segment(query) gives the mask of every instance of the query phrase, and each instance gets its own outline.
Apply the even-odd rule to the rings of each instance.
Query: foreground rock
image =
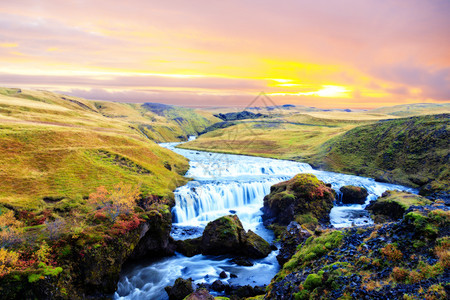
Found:
[[[177,278],[173,286],[169,286],[165,287],[165,291],[166,291],[169,297],[169,300],[182,300],[194,291],[193,287],[192,286],[192,281],[193,280],[189,279]]]
[[[214,300],[215,298],[205,289],[198,289],[185,298],[185,300]]]
[[[176,241],[177,251],[187,256],[191,256],[199,254],[212,255],[218,255],[227,254],[243,256],[253,258],[262,258],[267,256],[271,251],[269,243],[259,236],[250,230],[246,233],[239,219],[236,215],[228,215],[211,222],[205,228],[202,237],[180,241]]]
[[[287,262],[270,284],[264,299],[448,299],[449,288],[448,281],[450,274],[449,246],[450,211],[444,204],[432,205],[434,206],[411,207],[400,221],[371,226],[345,229],[341,231],[327,231],[304,242],[293,257]]]
[[[349,185],[348,186],[344,186],[340,188],[340,192],[342,193],[342,203],[345,204],[364,204],[368,194],[367,190],[365,189],[366,188]]]
[[[229,215],[208,223],[203,232],[201,245],[202,253],[214,255],[227,254],[241,254],[242,252],[241,246],[246,243],[246,233],[239,219],[236,215]]]
[[[140,213],[142,220],[135,224],[128,230],[114,232],[115,226],[110,227],[109,235],[97,247],[93,247],[93,241],[98,244],[98,240],[94,240],[87,234],[75,235],[69,232],[60,238],[60,248],[69,249],[65,255],[59,257],[60,263],[64,267],[62,272],[53,276],[43,276],[35,278],[26,270],[20,274],[10,274],[0,277],[0,294],[3,299],[64,299],[103,298],[116,292],[122,266],[129,259],[138,259],[148,256],[157,257],[172,254],[174,249],[171,243],[170,233],[172,216],[168,206],[156,204],[150,207],[148,211]]]
[[[274,223],[282,225],[287,225],[292,221],[299,219],[299,224],[308,223],[325,223],[329,222],[329,213],[333,205],[335,198],[335,193],[331,186],[324,183],[311,174],[299,174],[289,180],[271,186],[271,193],[264,198],[263,217],[266,225]]]
[[[411,193],[396,191],[386,191],[375,201],[369,204],[366,208],[372,215],[372,217],[376,223],[382,223],[388,221],[395,221],[402,218],[406,211],[412,206],[419,206],[428,205],[432,203],[432,202],[425,198]]]

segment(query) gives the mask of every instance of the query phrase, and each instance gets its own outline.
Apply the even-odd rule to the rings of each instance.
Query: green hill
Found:
[[[450,114],[421,116],[391,120],[385,120],[372,124],[360,126],[330,140],[321,146],[321,150],[313,159],[315,165],[338,172],[353,173],[377,178],[382,181],[399,183],[421,188],[421,193],[426,194],[432,191],[449,190],[449,160],[450,156],[449,133]]]

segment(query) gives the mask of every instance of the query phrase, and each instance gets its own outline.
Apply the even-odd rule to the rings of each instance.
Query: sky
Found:
[[[339,108],[369,108],[409,103],[435,103],[450,102],[450,0],[293,0],[281,1],[249,0],[207,1],[203,0],[175,1],[130,0],[124,1],[98,0],[2,0],[0,7],[0,86],[51,90],[91,99],[130,102],[157,102],[190,106],[246,106],[262,91],[276,103]]]

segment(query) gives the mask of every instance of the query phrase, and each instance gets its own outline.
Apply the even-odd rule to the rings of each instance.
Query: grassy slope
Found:
[[[136,126],[136,129],[149,138],[158,142],[162,142],[186,140],[189,135],[196,135],[212,124],[221,120],[216,118],[210,113],[203,111],[180,107],[164,105],[164,109],[156,111],[156,112],[144,104],[130,104],[101,101],[96,101],[94,104],[100,113],[107,117],[126,121]]]
[[[339,135],[359,125],[371,123],[387,116],[364,113],[360,113],[322,112],[318,113],[299,114],[295,113],[278,116],[272,116],[272,118],[240,122],[236,125],[206,133],[194,141],[185,144],[181,147],[191,149],[243,154],[298,160],[306,160],[317,152],[322,144],[331,138]]]
[[[69,201],[78,201],[101,185],[109,187],[120,181],[134,184],[141,183],[143,192],[163,196],[169,195],[177,183],[184,181],[180,175],[188,168],[186,159],[158,146],[143,135],[138,129],[138,124],[152,121],[145,118],[135,106],[126,104],[108,103],[109,115],[97,109],[96,103],[82,99],[38,91],[19,91],[15,89],[0,89],[0,202],[23,208],[44,208],[47,204],[42,199],[46,197],[65,197]],[[113,115],[121,111],[127,116],[118,117]],[[171,164],[171,172],[163,165]]]
[[[373,124],[357,127],[343,135],[332,139],[322,146],[322,150],[316,156],[313,161],[335,171],[361,174],[379,178],[389,181],[398,182],[412,186],[421,186],[429,182],[434,190],[449,190],[449,164],[450,150],[448,146],[449,134],[449,114],[422,116],[393,120],[381,121]]]
[[[386,107],[382,107],[375,109],[371,110],[371,112],[376,113],[386,114],[394,116],[399,116],[404,117],[422,115],[436,114],[445,113],[450,113],[450,103],[433,104],[431,103],[420,103],[418,104],[408,104]]]
[[[417,105],[405,105],[363,112],[348,113],[344,112],[325,112],[289,113],[273,116],[269,119],[242,121],[235,125],[206,133],[194,141],[184,144],[183,148],[252,155],[304,161],[325,169],[374,177],[391,182],[397,182],[415,187],[424,186],[424,190],[449,190],[448,171],[448,115],[431,116],[421,116],[423,113],[435,114],[445,111],[449,104]],[[401,119],[405,112],[420,116],[412,119]]]

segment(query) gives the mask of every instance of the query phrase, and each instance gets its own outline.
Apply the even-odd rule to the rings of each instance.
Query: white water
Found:
[[[176,204],[173,210],[174,220],[172,236],[176,239],[199,237],[207,223],[222,216],[234,213],[238,215],[246,230],[251,229],[270,242],[274,239],[272,233],[262,225],[261,210],[264,196],[268,194],[273,184],[286,180],[299,173],[312,173],[336,190],[345,185],[365,186],[369,193],[365,205],[335,205],[330,214],[331,224],[336,228],[354,225],[365,225],[373,223],[364,208],[372,200],[377,198],[386,190],[397,189],[415,192],[415,190],[402,186],[376,182],[370,178],[313,170],[310,165],[289,161],[255,157],[194,151],[175,148],[178,143],[167,143],[161,145],[190,159],[190,168],[186,176],[195,179],[175,191]],[[124,272],[115,295],[115,299],[168,299],[163,287],[173,284],[177,277],[192,278],[195,283],[211,283],[219,278],[221,270],[238,275],[233,279],[227,278],[224,282],[242,285],[259,285],[268,284],[279,268],[276,258],[277,251],[273,251],[267,258],[252,261],[256,264],[251,267],[238,266],[231,262],[231,258],[226,256],[215,257],[199,255],[189,258],[179,255],[132,267]]]

